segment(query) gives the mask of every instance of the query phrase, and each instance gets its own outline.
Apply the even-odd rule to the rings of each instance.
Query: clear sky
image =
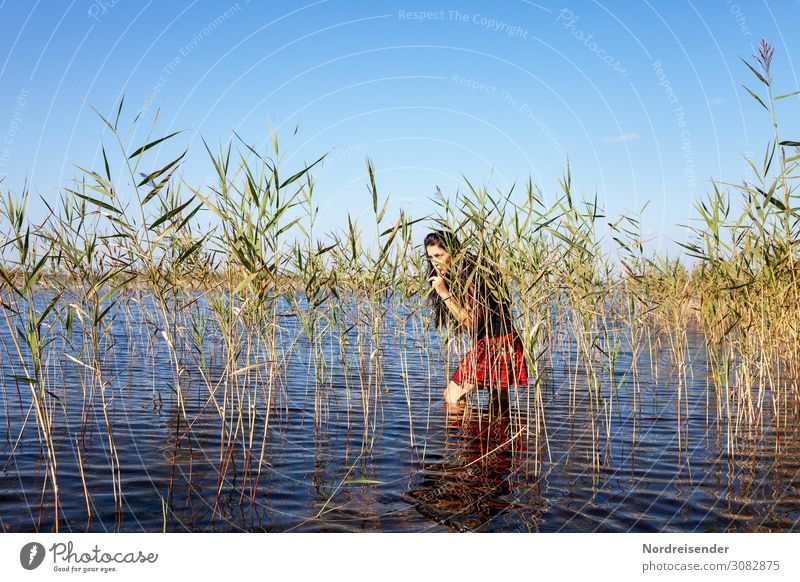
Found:
[[[742,152],[760,157],[772,131],[767,115],[738,84],[762,89],[739,58],[750,59],[762,35],[775,46],[774,75],[778,94],[797,90],[800,42],[796,34],[800,3],[737,0],[610,2],[451,1],[351,2],[340,0],[265,2],[166,2],[122,0],[27,1],[0,0],[0,176],[6,176],[2,189],[20,193],[27,179],[32,191],[52,200],[77,172],[75,165],[100,169],[100,144],[112,140],[83,98],[110,117],[125,94],[124,127],[139,111],[146,122],[130,143],[140,146],[158,109],[158,135],[185,128],[172,146],[150,152],[153,168],[189,144],[190,153],[182,171],[183,179],[195,185],[209,183],[212,170],[201,142],[228,143],[235,131],[250,143],[266,148],[271,126],[277,128],[289,166],[295,168],[334,148],[325,166],[316,172],[321,231],[341,228],[347,217],[370,208],[364,159],[369,156],[377,167],[380,192],[391,197],[393,213],[403,206],[418,216],[432,210],[429,198],[436,186],[451,194],[464,187],[462,174],[474,183],[505,189],[531,175],[546,195],[554,199],[568,157],[577,193],[598,198],[612,215],[634,210],[651,201],[642,223],[664,251],[686,238],[681,227],[692,214],[692,201],[708,191],[710,177],[736,182],[747,176]],[[782,139],[800,140],[800,97],[781,100]],[[31,213],[43,213],[43,204],[33,199]]]

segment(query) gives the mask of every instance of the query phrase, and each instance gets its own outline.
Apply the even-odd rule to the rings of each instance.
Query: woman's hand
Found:
[[[446,297],[450,295],[447,285],[443,278],[439,274],[431,276],[428,280],[431,284],[435,292],[441,297]]]
[[[475,315],[472,309],[462,307],[457,300],[449,301],[452,295],[448,288],[446,283],[442,277],[438,274],[430,277],[428,280],[431,284],[433,289],[445,303],[448,309],[461,324],[471,330],[474,327]]]

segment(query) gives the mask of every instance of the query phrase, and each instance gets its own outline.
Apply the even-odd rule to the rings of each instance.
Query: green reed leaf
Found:
[[[124,288],[132,281],[136,279],[137,276],[134,274],[126,279],[103,295],[99,300],[101,304],[113,296],[117,294]]]
[[[800,94],[800,90],[789,93],[781,95],[776,97],[775,98],[776,101],[779,100],[790,97]]]
[[[35,284],[39,277],[47,259],[51,256],[47,254],[44,255],[31,272],[20,294],[23,295]]]
[[[305,167],[304,169],[298,172],[280,184],[279,189],[283,189],[287,186],[291,184],[306,174],[315,166],[323,160],[327,156],[327,152],[318,159],[310,165]]]
[[[165,222],[173,217],[178,214],[187,207],[194,201],[194,196],[186,202],[177,207],[170,210],[164,214],[149,226],[149,230],[153,230]]]
[[[121,114],[122,109],[125,98],[125,96],[123,93],[118,109],[113,127],[113,130],[116,132]]]
[[[179,134],[183,132],[183,130],[179,130],[156,140],[138,148],[133,153],[128,156],[128,159],[132,159],[140,155],[151,148]]]
[[[99,207],[118,214],[122,213],[121,211],[112,205],[92,197],[88,196],[76,191],[71,189],[65,188],[66,191],[71,193],[78,197]]]
[[[769,87],[769,83],[768,82],[757,70],[746,61],[740,57],[740,59],[753,73],[765,86]]]
[[[759,97],[752,91],[747,87],[742,84],[740,84],[766,111],[769,111],[769,109]]]
[[[145,176],[137,185],[138,188],[154,180],[180,163],[188,152],[187,148],[180,156],[163,167]],[[172,172],[169,174],[172,175]]]

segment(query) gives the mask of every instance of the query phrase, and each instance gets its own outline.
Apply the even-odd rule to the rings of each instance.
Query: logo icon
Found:
[[[20,552],[20,562],[23,568],[27,570],[34,570],[42,564],[46,554],[44,546],[37,542],[31,542],[24,545]]]

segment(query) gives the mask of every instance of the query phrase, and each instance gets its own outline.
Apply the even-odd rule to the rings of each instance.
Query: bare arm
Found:
[[[468,330],[472,331],[480,320],[482,313],[480,307],[475,299],[475,287],[471,285],[467,292],[464,305],[450,292],[444,280],[438,276],[433,276],[429,280],[432,284],[434,290],[444,302],[448,310],[456,319],[460,324],[465,326]]]

